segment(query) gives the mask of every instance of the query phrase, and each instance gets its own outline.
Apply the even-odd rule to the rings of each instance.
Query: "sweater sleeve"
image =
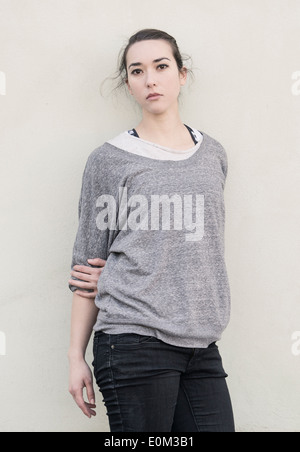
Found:
[[[71,266],[73,270],[75,265],[82,265],[91,267],[87,261],[88,259],[99,258],[107,260],[108,240],[109,239],[108,230],[99,230],[96,223],[97,215],[97,198],[103,194],[104,190],[102,183],[101,169],[99,163],[99,159],[95,153],[92,153],[88,160],[83,174],[82,185],[78,209],[79,217],[79,223],[73,250],[72,262]],[[77,287],[69,285],[70,290],[73,292],[77,290]],[[77,280],[73,276],[72,279]]]

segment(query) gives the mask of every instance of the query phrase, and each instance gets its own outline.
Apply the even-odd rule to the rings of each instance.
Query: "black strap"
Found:
[[[129,134],[138,138],[140,138],[136,130],[134,129],[133,129],[128,132]]]
[[[185,125],[185,126],[188,130],[189,131],[193,141],[195,144],[196,146],[198,143],[197,137],[193,130],[189,126]],[[137,129],[133,129],[127,132],[129,133],[129,134],[136,137],[136,138],[140,138],[136,130]]]
[[[199,144],[198,143],[197,137],[194,131],[189,126],[185,125],[185,126],[188,130],[189,131],[193,141],[194,141],[195,145]]]

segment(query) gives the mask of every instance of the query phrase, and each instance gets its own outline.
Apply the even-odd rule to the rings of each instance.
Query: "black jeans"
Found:
[[[226,382],[227,375],[224,370],[217,345],[213,343],[208,349],[200,349],[182,348],[169,345],[155,338],[133,334],[108,335],[98,331],[94,338],[94,374],[98,385],[103,395],[112,432],[235,432],[232,406]]]

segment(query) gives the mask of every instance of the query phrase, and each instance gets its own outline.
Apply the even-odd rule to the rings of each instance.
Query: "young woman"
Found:
[[[85,360],[85,351],[94,328],[94,375],[104,399],[112,432],[234,432],[234,423],[231,403],[221,358],[216,344],[229,322],[230,308],[230,293],[224,257],[224,187],[227,174],[227,157],[222,145],[206,134],[183,124],[179,114],[178,97],[187,80],[188,72],[174,38],[160,30],[143,30],[132,36],[122,55],[120,73],[131,94],[141,107],[143,119],[135,129],[123,133],[94,151],[89,158],[84,172],[79,211],[79,227],[74,247],[70,288],[74,292],[70,352],[70,391],[78,405],[88,417],[95,416],[95,398],[91,371]],[[87,391],[88,402],[84,401],[83,389]]]

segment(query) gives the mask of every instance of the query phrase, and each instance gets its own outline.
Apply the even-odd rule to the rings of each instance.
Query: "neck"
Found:
[[[144,140],[154,142],[163,146],[175,148],[190,147],[190,136],[180,117],[178,109],[176,110],[168,111],[161,115],[153,115],[146,111],[143,112],[143,119],[136,129],[140,137]]]

